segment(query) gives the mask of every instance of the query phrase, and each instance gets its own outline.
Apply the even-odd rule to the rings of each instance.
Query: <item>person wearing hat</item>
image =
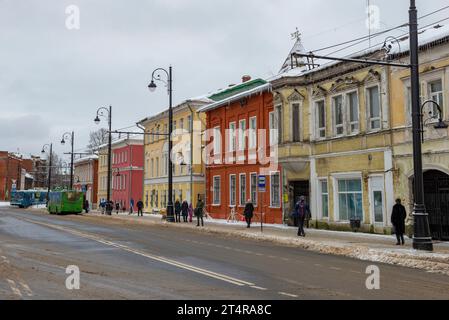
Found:
[[[407,215],[405,207],[401,204],[401,199],[397,199],[395,205],[394,205],[391,217],[391,222],[394,228],[394,232],[396,235],[397,240],[397,244],[395,245],[404,245],[405,243],[404,239],[405,227],[405,222]]]
[[[309,217],[310,215],[310,210],[309,206],[306,202],[304,196],[300,196],[299,200],[295,206],[295,213],[298,218],[298,236],[300,236],[305,237],[304,226],[305,219]]]
[[[252,221],[254,210],[254,206],[251,200],[252,199],[248,199],[248,200],[245,207],[244,212],[245,220],[247,224],[247,228],[250,228],[251,224],[251,219]]]

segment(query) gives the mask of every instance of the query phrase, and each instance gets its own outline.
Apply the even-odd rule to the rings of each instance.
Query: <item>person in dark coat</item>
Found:
[[[86,199],[84,203],[84,209],[86,214],[89,213],[89,201]]]
[[[197,203],[195,210],[195,215],[197,218],[197,227],[201,226],[200,225],[200,221],[201,221],[201,225],[204,226],[204,222],[203,218],[204,212],[204,204],[200,197]]]
[[[181,204],[179,200],[176,200],[175,205],[175,212],[176,222],[181,222],[180,216],[181,214]]]
[[[188,222],[189,206],[187,201],[183,201],[182,205],[181,206],[181,210],[183,218],[183,222],[187,223]]]
[[[138,216],[142,216],[143,218],[143,209],[144,205],[142,201],[143,200],[140,200],[137,202]]]
[[[250,228],[251,224],[251,221],[253,217],[254,211],[254,206],[250,199],[249,199],[245,207],[244,212],[245,219],[247,224],[247,228]]]
[[[405,222],[407,215],[405,207],[401,204],[401,199],[397,199],[395,205],[394,205],[391,217],[391,222],[394,227],[394,231],[396,235],[397,240],[397,244],[395,245],[404,245],[405,243],[404,239],[405,227]]]
[[[295,206],[295,215],[297,216],[298,222],[298,236],[300,236],[305,237],[304,226],[305,219],[306,219],[311,216],[309,205],[306,203],[305,198],[304,196],[301,196],[299,200]]]

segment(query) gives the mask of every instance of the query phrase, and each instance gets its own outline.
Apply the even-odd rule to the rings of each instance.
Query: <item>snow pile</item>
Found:
[[[6,202],[0,201],[0,207],[9,207],[10,206],[10,202]]]

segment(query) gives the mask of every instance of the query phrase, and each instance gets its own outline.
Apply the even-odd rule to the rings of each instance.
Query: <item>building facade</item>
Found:
[[[107,194],[108,172],[108,149],[107,145],[102,145],[96,150],[98,155],[98,185],[97,198],[99,203],[103,202],[107,200]],[[112,191],[111,194],[112,197]]]
[[[314,227],[339,230],[350,230],[350,219],[360,219],[363,232],[389,233],[391,228],[390,217],[395,198],[401,198],[410,213],[413,205],[413,174],[410,96],[410,74],[408,69],[385,66],[370,66],[346,62],[332,62],[311,70],[299,67],[288,71],[272,80],[275,112],[281,120],[279,126],[280,138],[279,157],[282,168],[284,201],[284,221],[289,221],[289,215],[299,195],[306,195],[310,203]],[[442,239],[441,235],[449,226],[449,198],[447,192],[449,162],[447,157],[449,146],[447,129],[434,129],[436,119],[426,121],[423,150],[424,173],[426,184],[426,205],[430,214],[431,228],[436,239]],[[421,90],[421,102],[431,99],[439,103],[442,108],[444,120],[449,120],[447,106],[448,60],[447,56],[448,28],[443,26],[440,30],[426,30],[420,34]],[[383,59],[388,58],[397,62],[409,61],[408,52],[387,52],[382,48],[375,48],[371,52],[352,56],[358,58]],[[424,119],[431,111],[435,116],[437,112],[432,103],[423,108]],[[401,39],[401,48],[407,48],[407,39]],[[409,216],[408,223],[413,222]]]
[[[5,151],[0,151],[0,200],[5,201],[10,200],[12,191],[19,190],[27,190],[33,188],[35,179],[33,174],[34,170],[34,162],[30,159],[24,159],[23,156]]]
[[[98,155],[92,155],[90,156],[81,158],[74,161],[74,184],[73,186],[75,190],[85,192],[86,198],[89,202],[91,208],[95,210],[98,206]]]
[[[243,83],[217,93],[209,97],[213,102],[204,107],[199,111],[207,113],[207,138],[208,146],[206,150],[207,163],[206,170],[206,210],[213,218],[228,219],[234,213],[243,214],[244,208],[249,199],[255,207],[255,221],[260,221],[262,216],[265,223],[282,223],[281,178],[280,169],[272,147],[276,145],[278,140],[276,127],[278,122],[273,106],[273,98],[270,84],[261,79],[251,80],[244,76]],[[259,176],[266,176],[266,189],[264,193],[258,187]]]
[[[205,114],[198,114],[198,109],[208,101],[204,98],[196,98],[182,102],[173,108],[173,151],[172,155],[173,167],[173,201],[180,200],[186,200],[194,205],[199,197],[204,199],[205,191],[205,178],[204,163],[201,151],[201,136],[205,128]],[[145,154],[144,193],[143,200],[146,212],[165,212],[168,201],[168,165],[169,161],[168,144],[168,110],[143,120],[138,124],[144,127],[147,134],[145,138]]]
[[[116,203],[120,203],[122,208],[126,210],[130,209],[131,202],[133,202],[133,209],[136,210],[137,202],[142,199],[144,164],[144,159],[143,152],[144,148],[142,139],[134,137],[127,137],[114,142],[112,146],[112,200]]]

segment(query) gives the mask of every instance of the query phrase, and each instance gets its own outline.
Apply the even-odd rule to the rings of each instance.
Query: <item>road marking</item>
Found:
[[[127,246],[112,242],[104,239],[98,236],[60,226],[36,221],[27,219],[22,219],[28,222],[44,226],[69,233],[80,237],[85,238],[110,246],[124,250],[147,258],[161,262],[183,269],[203,275],[223,281],[239,286],[253,286],[256,284],[249,282],[245,281],[215,272],[190,265],[179,262],[162,256],[158,256],[150,254],[131,248]]]
[[[14,294],[20,297],[23,297],[21,292],[20,291],[17,287],[14,281],[10,279],[6,279],[11,289]]]
[[[261,287],[255,286],[251,286],[251,288],[263,291],[265,291],[269,289]]]
[[[285,296],[296,298],[298,298],[298,295],[296,295],[288,293],[282,292],[278,292],[278,294]]]
[[[357,271],[350,270],[351,273],[361,274],[361,272]]]

